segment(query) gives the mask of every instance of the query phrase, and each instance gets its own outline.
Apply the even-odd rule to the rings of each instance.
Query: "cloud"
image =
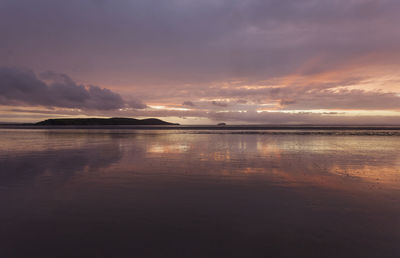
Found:
[[[216,110],[231,111],[233,116],[250,122],[253,117],[260,118],[260,114],[242,113],[236,115],[235,111],[278,110],[301,110],[324,109],[399,110],[400,29],[398,30],[400,6],[398,0],[373,1],[369,0],[306,0],[302,1],[282,0],[245,0],[241,1],[223,0],[156,0],[152,1],[134,0],[98,0],[82,1],[40,0],[36,1],[4,0],[0,4],[0,36],[0,64],[6,66],[24,65],[38,71],[49,70],[63,71],[73,78],[96,85],[106,85],[109,90],[99,87],[79,84],[62,75],[30,75],[27,71],[19,73],[20,90],[3,89],[1,84],[0,104],[14,105],[23,104],[101,110],[100,114],[109,114],[121,108],[149,109],[143,102],[161,106],[179,108],[186,105],[200,117],[210,117]],[[162,116],[167,113],[182,116],[190,113],[156,110],[140,110],[140,114]],[[21,80],[29,81],[31,89],[21,86]],[[287,121],[289,116],[281,115],[282,121]],[[130,94],[141,97],[127,99]],[[308,116],[297,116],[309,121]]]
[[[228,107],[228,103],[222,102],[212,101],[211,104],[218,107]]]
[[[249,101],[242,99],[238,99],[236,102],[239,104],[245,104]]]
[[[282,99],[281,101],[280,99],[280,104],[281,106],[285,106],[293,104],[297,103],[296,102],[295,100]]]
[[[400,97],[399,93],[393,92],[386,92],[379,90],[374,90],[350,89],[346,87],[342,87],[342,83],[328,87],[324,86],[303,87],[299,86],[293,87],[266,88],[256,89],[236,89],[226,90],[216,93],[215,97],[224,98],[239,98],[244,97],[255,102],[270,103],[274,105],[276,109],[293,110],[329,109],[342,109],[347,110],[351,109],[366,110],[400,110]]]
[[[280,102],[284,109],[298,109],[302,110],[313,109],[340,109],[347,110],[345,109],[370,110],[400,110],[400,98],[399,94],[392,92],[370,91],[366,91],[358,89],[349,90],[347,89],[343,89],[336,91],[330,90],[310,91],[297,96],[295,100],[283,100]]]
[[[184,101],[182,104],[182,105],[187,106],[193,107],[196,105],[191,101]]]
[[[43,73],[38,77],[32,70],[4,67],[0,68],[0,105],[23,105],[68,108],[94,110],[114,110],[126,107],[137,108],[144,108],[145,105],[137,101],[135,102],[131,101],[128,103],[122,99],[120,95],[108,89],[90,85],[86,86],[78,84],[67,75],[53,72],[47,72]]]
[[[144,109],[149,107],[141,101],[137,99],[131,99],[126,101],[127,106],[134,109]]]
[[[399,65],[400,35],[396,26],[400,20],[398,14],[400,7],[397,0],[383,0],[379,1],[363,0],[350,1],[344,0],[308,0],[300,1],[278,0],[246,0],[242,1],[220,0],[214,1],[178,0],[130,1],[119,0],[113,1],[96,0],[88,1],[43,0],[32,2],[17,0],[3,0],[0,9],[0,33],[3,39],[0,44],[0,56],[5,63],[27,65],[34,68],[45,65],[47,69],[64,70],[75,77],[91,81],[92,77],[111,85],[119,78],[123,78],[133,84],[156,88],[166,85],[181,89],[188,81],[192,85],[239,78],[250,80],[259,80],[296,73],[305,74],[315,74],[353,63],[366,67],[379,63]]]

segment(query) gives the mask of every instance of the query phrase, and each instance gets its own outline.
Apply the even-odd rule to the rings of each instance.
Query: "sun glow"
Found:
[[[160,110],[164,110],[181,111],[189,111],[192,109],[177,107],[171,107],[160,105],[147,105],[152,109]]]

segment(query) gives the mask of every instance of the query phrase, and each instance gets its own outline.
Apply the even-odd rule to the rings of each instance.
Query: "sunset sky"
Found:
[[[0,0],[0,122],[32,122],[54,117],[155,117],[183,124],[214,124],[220,122],[234,124],[400,124],[400,0],[168,0]]]

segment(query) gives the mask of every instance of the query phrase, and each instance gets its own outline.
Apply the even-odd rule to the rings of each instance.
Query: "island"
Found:
[[[170,123],[159,119],[153,118],[145,119],[123,118],[63,118],[59,119],[48,119],[37,123],[34,125],[47,126],[61,126],[65,125],[80,126],[87,126],[94,125],[92,126],[111,125],[168,125],[180,125],[175,123]]]

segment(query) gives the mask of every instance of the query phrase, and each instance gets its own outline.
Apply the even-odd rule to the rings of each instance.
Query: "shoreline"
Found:
[[[305,126],[291,125],[228,125],[224,126],[212,125],[156,125],[149,125],[44,125],[22,124],[0,124],[0,129],[129,129],[152,130],[306,130],[304,131],[313,130],[323,130],[336,131],[347,130],[345,131],[354,130],[367,130],[369,131],[386,130],[400,131],[400,126],[346,126],[342,125],[338,126],[334,125],[330,126],[324,125],[303,125]]]

